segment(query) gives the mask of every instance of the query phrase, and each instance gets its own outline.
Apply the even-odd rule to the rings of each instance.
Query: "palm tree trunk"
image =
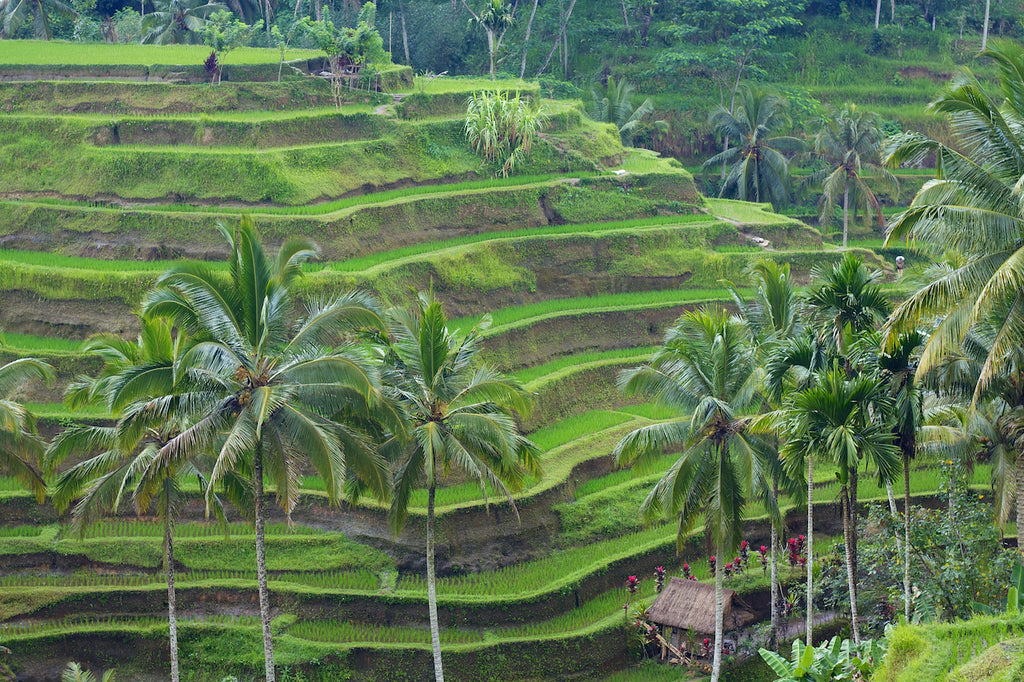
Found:
[[[899,514],[894,495],[893,485],[891,481],[887,481],[885,482],[888,503],[891,517],[894,523],[898,521],[898,516]],[[903,546],[902,538],[897,535],[896,539],[897,549],[897,553],[901,555],[903,554],[902,546]]]
[[[168,602],[169,646],[170,654],[170,672],[171,682],[180,682],[179,669],[177,633],[175,577],[172,524],[169,511],[165,509],[165,535],[164,539],[165,549],[165,567],[167,578]]]
[[[879,23],[881,7],[881,0],[877,0],[876,5],[875,20],[874,27],[877,32],[879,27]]]
[[[1018,556],[1024,564],[1024,529],[1024,453],[1017,453],[1015,472],[1016,494],[1016,500]]]
[[[909,456],[904,453],[904,534],[903,550],[904,554],[904,608],[906,621],[910,623],[911,607],[910,561],[909,525],[910,521],[909,509],[910,501],[910,466]]]
[[[987,46],[987,41],[989,25],[990,11],[990,0],[986,0],[985,5],[985,11],[983,29],[983,35],[982,39],[981,50],[985,50]]]
[[[718,682],[721,673],[722,649],[724,642],[723,585],[724,577],[723,570],[725,553],[721,542],[717,542],[716,546],[717,558],[715,572],[715,628],[714,647],[711,682]]]
[[[842,247],[847,249],[848,229],[848,214],[849,192],[849,182],[847,179],[844,189],[843,212],[843,240]]]
[[[266,682],[275,682],[275,673],[267,576],[265,552],[265,530],[262,443],[257,441],[254,454],[253,467],[254,500],[255,506],[255,539],[256,547],[258,591],[265,659],[265,676]]]
[[[858,507],[857,503],[858,473],[858,468],[854,468],[851,472],[850,477],[849,506],[850,534],[850,549],[852,561],[852,567],[854,576],[856,576],[858,571],[858,549],[857,545],[858,541],[857,531]],[[858,586],[856,579],[853,584],[855,599]]]
[[[494,33],[491,29],[486,29],[489,57],[489,73],[492,80],[495,80],[494,59],[494,54],[495,50],[494,41]]]
[[[624,21],[626,31],[627,35],[627,38],[631,38],[631,30],[628,19],[626,4],[625,0],[621,0],[621,4]]]
[[[807,570],[806,583],[806,646],[812,646],[813,637],[812,633],[813,629],[813,488],[814,484],[813,473],[813,457],[808,454],[808,488],[807,511],[807,530],[806,545],[807,555],[806,566]]]
[[[439,628],[436,597],[436,581],[434,547],[434,520],[435,484],[432,480],[429,485],[428,498],[427,528],[426,532],[427,548],[426,552],[427,572],[428,604],[435,677],[436,682],[443,682],[444,678],[443,674],[439,634]]]
[[[779,615],[779,607],[778,557],[777,552],[779,541],[778,528],[772,523],[770,534],[770,597],[771,601],[770,618],[770,628],[768,646],[772,651],[777,651],[778,645]],[[778,496],[778,477],[773,475],[773,498],[777,504]]]
[[[848,587],[850,599],[851,617],[851,631],[855,645],[860,643],[855,585],[855,578],[851,545],[851,515],[849,486],[843,485],[841,492],[842,509],[844,528],[844,539],[848,578]]]

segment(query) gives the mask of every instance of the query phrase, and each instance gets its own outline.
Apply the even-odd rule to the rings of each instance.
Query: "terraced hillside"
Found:
[[[544,476],[516,495],[518,515],[494,495],[488,505],[477,488],[454,479],[438,492],[440,599],[446,666],[452,679],[595,678],[629,663],[629,644],[622,625],[623,578],[686,561],[705,573],[700,529],[677,557],[674,524],[641,527],[636,506],[667,460],[641,477],[612,469],[611,447],[629,429],[669,417],[651,405],[628,402],[614,388],[617,371],[641,362],[672,320],[689,307],[729,300],[722,280],[745,286],[745,266],[755,257],[783,258],[803,280],[812,266],[837,257],[815,230],[760,206],[701,198],[685,169],[647,152],[622,148],[616,130],[586,120],[578,102],[542,100],[551,121],[523,174],[497,180],[464,143],[461,114],[467,94],[483,88],[519,89],[539,98],[538,87],[528,83],[436,79],[390,95],[359,93],[352,103],[334,109],[328,84],[315,78],[205,84],[92,80],[82,67],[61,81],[0,81],[0,324],[5,332],[2,361],[28,356],[45,359],[58,369],[54,387],[26,387],[25,397],[49,434],[76,421],[104,421],[104,413],[72,411],[59,405],[63,389],[75,375],[97,371],[101,362],[80,349],[81,341],[96,331],[135,335],[139,297],[171,262],[186,257],[218,267],[225,248],[214,224],[251,214],[271,248],[293,233],[314,237],[324,254],[300,281],[304,297],[359,286],[387,305],[405,305],[414,290],[432,288],[464,329],[491,312],[485,354],[535,392],[537,407],[525,425],[543,453]],[[416,494],[407,530],[392,538],[383,509],[371,503],[344,509],[327,506],[322,483],[310,475],[290,528],[279,518],[268,539],[278,663],[297,679],[397,679],[422,679],[430,658],[422,548],[426,495]],[[94,527],[78,539],[52,510],[0,478],[0,641],[12,650],[11,668],[30,679],[51,676],[71,658],[99,667],[117,667],[123,679],[158,678],[166,659],[165,590],[161,574],[161,526],[125,515]],[[178,540],[182,660],[185,679],[244,678],[263,664],[254,575],[249,570],[253,530],[237,520],[224,531],[205,521],[198,487]],[[766,610],[765,579],[753,569],[731,583],[754,612]],[[767,538],[764,522],[751,517],[748,540]],[[925,476],[915,478],[916,493],[926,494],[939,484]],[[864,498],[885,495],[865,482]],[[865,249],[863,255],[882,268],[883,259]]]

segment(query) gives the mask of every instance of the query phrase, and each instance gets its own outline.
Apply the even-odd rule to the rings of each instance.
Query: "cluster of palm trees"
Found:
[[[996,102],[969,73],[954,82],[931,106],[947,116],[959,147],[954,148],[912,133],[891,140],[884,160],[892,166],[929,155],[937,159],[938,178],[924,186],[911,205],[889,228],[888,240],[910,239],[939,262],[925,273],[922,287],[893,308],[879,285],[879,277],[851,254],[815,273],[811,287],[798,295],[786,267],[763,261],[750,272],[756,291],[751,302],[737,296],[738,316],[703,309],[686,314],[667,333],[664,344],[648,364],[622,374],[619,382],[626,392],[656,399],[687,417],[635,430],[620,442],[615,453],[622,464],[638,463],[672,446],[683,452],[642,504],[649,518],[665,513],[679,518],[680,540],[702,515],[719,557],[736,550],[744,507],[754,500],[765,507],[774,526],[778,521],[777,495],[781,488],[795,497],[806,483],[807,524],[807,643],[811,645],[813,590],[813,503],[815,462],[832,464],[840,485],[852,634],[858,641],[856,503],[858,474],[868,464],[888,490],[892,515],[898,515],[891,487],[902,471],[904,487],[903,581],[905,618],[911,618],[910,459],[933,448],[947,456],[988,457],[992,460],[997,519],[1002,522],[1016,506],[1019,547],[1024,547],[1024,406],[1024,218],[1020,178],[1024,176],[1024,48],[1004,42],[984,52],[999,66],[1002,102]],[[722,631],[722,563],[716,565],[716,640],[712,681],[720,676]],[[772,542],[773,583],[778,545],[775,531]],[[778,622],[773,584],[773,630]]]
[[[870,178],[896,194],[899,187],[895,176],[880,164],[880,153],[885,139],[878,116],[849,104],[822,117],[818,131],[810,140],[776,133],[792,126],[785,99],[755,87],[746,87],[737,92],[737,103],[731,110],[720,106],[711,113],[709,121],[716,133],[726,141],[725,149],[704,162],[704,169],[721,168],[720,196],[771,204],[777,209],[789,205],[794,191],[791,174],[792,161],[803,161],[813,170],[802,182],[802,186],[820,188],[819,219],[822,223],[830,222],[837,203],[841,204],[843,247],[847,245],[850,213],[855,216],[862,208],[867,221],[873,214],[880,228],[885,224],[879,201],[868,183],[865,171],[869,172]]]
[[[527,411],[530,398],[516,382],[477,362],[481,326],[462,336],[450,333],[440,302],[422,294],[413,309],[381,312],[370,298],[356,292],[298,303],[295,284],[303,263],[317,254],[315,245],[303,239],[287,240],[274,259],[267,254],[251,221],[244,219],[234,228],[220,228],[231,250],[226,274],[199,264],[182,264],[164,274],[142,302],[141,333],[135,343],[111,336],[94,337],[87,345],[106,361],[96,377],[82,377],[67,389],[71,405],[100,404],[114,416],[113,426],[82,425],[65,430],[47,447],[35,433],[30,418],[16,402],[0,401],[0,463],[42,497],[47,487],[32,463],[42,459],[45,472],[54,473],[70,454],[81,460],[55,476],[51,493],[58,510],[72,509],[73,523],[81,527],[130,498],[139,511],[154,509],[163,520],[170,631],[170,677],[179,680],[175,608],[173,526],[188,498],[182,486],[189,479],[198,480],[208,511],[222,516],[227,501],[249,510],[255,525],[257,577],[267,680],[275,679],[265,552],[266,481],[289,518],[297,500],[301,473],[312,468],[321,477],[332,503],[368,494],[391,505],[390,520],[397,533],[407,518],[411,491],[424,485],[429,489],[426,531],[429,608],[437,680],[442,680],[434,569],[434,500],[436,485],[453,469],[508,496],[539,470],[536,447],[519,433],[513,411]],[[53,370],[33,360],[19,360],[0,369],[0,388],[7,396],[17,383],[32,376],[51,378]]]

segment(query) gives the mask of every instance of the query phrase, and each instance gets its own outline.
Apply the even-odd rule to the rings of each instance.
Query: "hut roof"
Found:
[[[690,629],[703,634],[713,633],[715,629],[715,590],[714,585],[672,576],[647,612],[647,619],[656,624],[683,629]],[[723,589],[723,612],[726,629],[730,628],[732,600],[735,595],[734,590]]]

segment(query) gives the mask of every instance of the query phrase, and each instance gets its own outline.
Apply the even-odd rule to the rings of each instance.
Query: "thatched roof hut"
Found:
[[[703,634],[712,634],[715,630],[715,590],[714,585],[672,576],[647,612],[647,620],[656,624]],[[733,590],[723,589],[723,604],[724,626],[727,631],[736,627],[732,611],[732,601],[736,594]]]

